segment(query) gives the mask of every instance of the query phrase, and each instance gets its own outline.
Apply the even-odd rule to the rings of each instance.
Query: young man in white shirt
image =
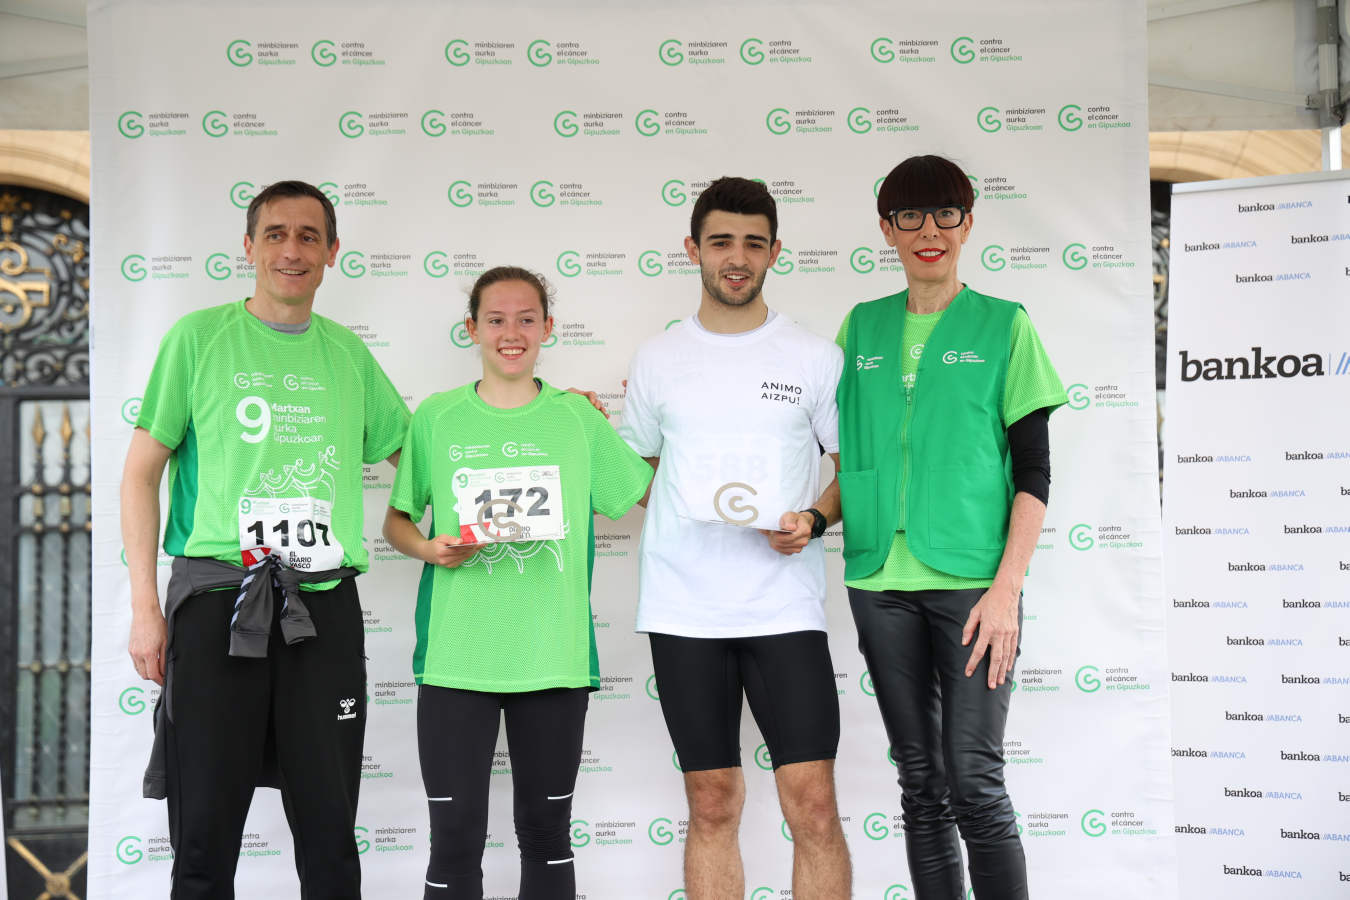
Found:
[[[712,183],[695,202],[685,249],[701,270],[702,294],[698,312],[641,345],[631,365],[621,435],[656,468],[641,543],[638,631],[649,633],[661,706],[684,774],[691,816],[685,854],[685,886],[690,900],[743,897],[745,882],[737,835],[745,793],[738,741],[744,693],[771,755],[782,809],[794,841],[793,894],[799,900],[850,897],[851,869],[835,800],[833,768],[839,735],[839,709],[826,636],[823,530],[840,517],[837,483],[818,489],[821,450],[839,461],[835,393],[843,362],[839,348],[767,308],[762,285],[780,250],[775,202],[762,183],[727,176]]]

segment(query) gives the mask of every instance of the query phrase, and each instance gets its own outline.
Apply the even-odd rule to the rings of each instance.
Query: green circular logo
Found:
[[[1070,528],[1068,542],[1072,548],[1079,551],[1088,551],[1096,544],[1092,534],[1092,525],[1084,523],[1079,523]]]
[[[556,114],[553,121],[553,126],[556,133],[565,138],[569,138],[573,137],[578,133],[579,129],[576,122],[576,115],[575,111],[569,110],[563,110]]]
[[[890,833],[887,816],[883,813],[875,812],[870,814],[864,819],[863,830],[867,838],[875,841],[887,838]]]
[[[473,346],[473,340],[464,322],[460,322],[452,327],[450,338],[453,345],[462,348],[468,348]]]
[[[791,259],[792,251],[786,248],[782,248],[772,269],[775,274],[782,275],[788,275],[794,270],[795,266]]]
[[[988,133],[993,133],[999,131],[1003,126],[1003,122],[999,116],[1000,110],[996,107],[988,106],[980,109],[977,115],[977,122],[980,129]]]
[[[227,60],[234,66],[243,67],[250,65],[254,58],[251,52],[251,42],[241,39],[232,40],[227,46],[226,51]]]
[[[448,255],[442,251],[430,251],[424,257],[423,263],[424,273],[433,278],[443,278],[450,272],[447,263]]]
[[[879,197],[880,188],[886,178],[883,176],[874,181],[873,190],[874,197]]]
[[[577,848],[583,847],[589,844],[591,840],[591,836],[588,830],[589,824],[586,820],[571,820],[570,842],[572,847]]]
[[[143,853],[140,847],[141,837],[133,835],[129,835],[121,838],[115,846],[115,856],[118,861],[126,865],[132,865],[138,863],[143,857]]]
[[[354,834],[358,851],[358,855],[362,855],[368,851],[371,845],[368,839],[369,830],[361,826],[354,826]]]
[[[1081,112],[1081,106],[1074,104],[1067,104],[1060,109],[1058,113],[1058,122],[1060,126],[1064,131],[1071,132],[1079,130],[1083,125],[1083,120],[1077,113]]]
[[[144,132],[144,126],[139,111],[125,111],[118,117],[117,126],[120,133],[126,138],[133,139],[141,137]]]
[[[128,281],[138,282],[145,279],[148,273],[143,265],[145,257],[139,254],[130,254],[122,260],[120,268],[122,276]]]
[[[443,119],[445,113],[438,109],[429,109],[422,116],[420,122],[422,131],[427,135],[433,137],[439,137],[444,135],[447,129]]]
[[[127,715],[138,715],[146,710],[146,704],[143,698],[144,689],[137,686],[126,688],[119,696],[118,701],[119,708]]]
[[[952,59],[959,64],[967,64],[975,60],[974,41],[970,36],[959,36],[952,41],[949,51]]]
[[[349,251],[341,255],[339,269],[344,275],[350,278],[358,278],[364,275],[366,271],[366,267],[364,263],[364,254],[360,251]]]
[[[332,182],[323,182],[316,186],[334,206],[340,205],[341,200],[337,185]]]
[[[1099,670],[1096,666],[1086,665],[1079,668],[1075,674],[1075,686],[1084,693],[1093,693],[1100,689],[1102,685],[1100,680],[1097,676]]]
[[[648,137],[657,135],[661,130],[659,114],[655,109],[644,109],[637,113],[634,119],[634,125],[637,132],[642,135]]]
[[[468,49],[468,42],[462,39],[454,39],[445,44],[444,53],[447,62],[456,67],[462,67],[468,64],[471,59]]]
[[[772,762],[770,754],[766,744],[762,743],[756,749],[754,753],[754,760],[757,766],[763,770],[767,771],[772,770]]]
[[[1108,829],[1101,817],[1105,815],[1103,811],[1096,809],[1090,809],[1084,813],[1080,820],[1080,826],[1084,834],[1094,838],[1103,836]]]
[[[792,127],[788,110],[780,107],[769,110],[765,120],[767,129],[773,134],[778,135],[782,135],[788,133]]]
[[[230,200],[233,205],[240,209],[247,209],[254,196],[253,190],[255,187],[254,183],[247,181],[240,181],[231,186],[229,194]]]
[[[981,263],[983,267],[990,271],[999,271],[1005,268],[1007,264],[1006,260],[1002,255],[1004,248],[1002,245],[992,244],[985,247],[981,254]]]
[[[231,272],[228,254],[217,252],[208,256],[205,262],[205,271],[208,277],[217,281],[229,279]]]
[[[1079,410],[1089,407],[1091,402],[1089,388],[1085,384],[1077,383],[1067,387],[1068,400],[1067,405],[1070,409]]]
[[[676,889],[668,895],[667,900],[687,900],[687,892],[683,889]]]
[[[204,114],[201,123],[204,133],[214,138],[224,137],[229,132],[228,118],[222,110],[211,110]]]
[[[749,896],[749,900],[771,900],[774,896],[774,890],[766,886],[761,886],[754,889]]]
[[[851,267],[856,273],[865,274],[872,272],[875,268],[875,263],[872,249],[866,246],[855,248],[850,255],[849,262]]]
[[[330,40],[323,39],[315,42],[311,48],[311,57],[313,62],[320,67],[330,67],[335,64],[337,57],[334,51],[335,43]]]
[[[762,41],[757,38],[748,38],[741,43],[739,50],[740,58],[748,65],[756,66],[762,63],[765,58],[762,48]]]
[[[664,326],[664,330],[668,330],[675,325],[680,323],[682,320],[677,318],[668,321]]]
[[[542,180],[536,182],[531,186],[530,193],[531,200],[537,207],[551,207],[556,201],[556,197],[552,190],[554,184],[550,181]]]
[[[1062,253],[1062,261],[1066,268],[1076,271],[1082,269],[1088,265],[1088,258],[1082,251],[1086,249],[1085,245],[1078,243],[1071,243],[1065,247]]]
[[[855,107],[848,112],[847,119],[847,124],[850,130],[857,134],[864,134],[871,131],[873,127],[870,108],[865,107]]]
[[[555,331],[550,334],[549,338],[540,343],[541,348],[548,348],[556,345],[558,341],[558,333]]]
[[[883,895],[883,900],[911,900],[908,887],[902,884],[897,883],[887,887]]]
[[[682,766],[680,765],[677,752],[673,752],[671,757],[672,763],[674,767],[677,771],[683,772]]]
[[[142,397],[132,397],[125,401],[121,408],[121,416],[126,423],[134,425],[138,418],[141,410],[142,401]]]
[[[674,206],[680,206],[684,204],[688,198],[684,190],[686,185],[684,181],[679,179],[671,179],[663,184],[661,190],[661,195],[662,199],[667,205]]]
[[[527,58],[531,64],[537,67],[547,67],[552,61],[551,44],[548,40],[536,39],[529,44],[527,50]]]
[[[794,840],[787,822],[783,820],[780,826],[780,832],[783,838],[790,842]]]
[[[654,674],[646,679],[645,690],[648,696],[653,700],[659,700],[659,695],[657,683]]]
[[[471,205],[474,199],[470,182],[462,180],[458,180],[451,183],[447,190],[447,196],[450,203],[457,207],[465,207]]]
[[[892,748],[888,747],[886,750],[886,758],[889,763],[893,766],[898,768],[898,765],[893,755]]]
[[[879,63],[889,63],[894,61],[895,57],[895,53],[891,39],[884,37],[878,37],[870,44],[870,53],[872,58]]]
[[[974,199],[978,199],[980,195],[978,179],[973,175],[967,175],[967,177],[970,181],[972,186],[973,194]]]
[[[658,50],[658,57],[663,64],[670,66],[679,66],[684,60],[684,55],[682,51],[682,41],[675,39],[667,39],[660,44]]]
[[[364,133],[363,116],[359,111],[346,111],[339,116],[339,130],[343,137],[353,139],[358,138]]]
[[[580,259],[580,255],[577,251],[568,250],[559,254],[555,262],[555,265],[558,272],[565,277],[575,277],[581,273]]]
[[[670,827],[673,823],[667,818],[660,817],[652,820],[647,831],[650,840],[654,845],[664,846],[673,842],[675,836]]]
[[[641,253],[638,258],[637,265],[638,270],[642,275],[650,277],[659,276],[662,272],[664,267],[660,260],[661,256],[660,251],[654,250],[648,250]]]
[[[876,696],[872,678],[869,671],[864,671],[859,678],[859,685],[862,692],[868,696],[874,697]]]

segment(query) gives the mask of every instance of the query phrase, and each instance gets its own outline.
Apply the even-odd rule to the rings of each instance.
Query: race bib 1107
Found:
[[[246,564],[259,553],[277,555],[286,566],[303,571],[321,571],[341,567],[344,553],[342,545],[332,531],[331,503],[311,497],[242,497],[239,502],[240,547]]]

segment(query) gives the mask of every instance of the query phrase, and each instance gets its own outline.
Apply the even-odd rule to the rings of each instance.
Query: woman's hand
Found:
[[[1015,662],[1019,635],[1018,612],[1021,591],[1016,587],[996,581],[983,595],[971,611],[962,633],[962,646],[968,646],[978,631],[978,636],[965,669],[966,676],[971,677],[987,651],[990,656],[988,687],[992,690],[1004,683]]]
[[[462,537],[446,534],[442,534],[424,542],[419,557],[430,564],[454,568],[459,567],[481,549],[483,544],[475,542],[466,544]]]

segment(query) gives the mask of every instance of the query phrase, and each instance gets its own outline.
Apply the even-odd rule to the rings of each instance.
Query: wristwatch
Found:
[[[828,525],[826,517],[818,510],[814,508],[808,508],[802,512],[812,515],[813,523],[810,536],[812,539],[821,537],[824,533]]]

